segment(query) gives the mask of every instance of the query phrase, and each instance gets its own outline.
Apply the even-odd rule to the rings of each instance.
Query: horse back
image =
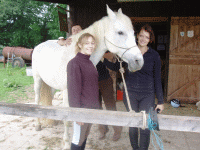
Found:
[[[52,87],[56,89],[60,89],[62,90],[66,88],[67,82],[67,65],[68,63],[75,55],[71,47],[61,46],[57,43],[57,40],[51,40],[44,42],[35,47],[32,57],[32,62],[33,76],[35,75],[40,76],[45,83]]]

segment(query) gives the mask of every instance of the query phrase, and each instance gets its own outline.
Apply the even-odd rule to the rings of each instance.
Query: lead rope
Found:
[[[122,65],[122,61],[120,60],[119,59],[117,55],[116,57],[118,61],[119,63],[120,61],[120,70],[119,70],[121,74],[124,86],[126,96],[128,104],[129,112],[134,115],[135,115],[135,111],[133,110],[131,106],[129,97],[126,84],[124,76],[122,69],[123,68]],[[147,125],[146,124],[146,112],[145,111],[141,111],[141,112],[143,115],[143,125],[142,129],[144,130],[145,129]]]
[[[133,110],[132,110],[129,97],[128,94],[127,88],[123,73],[124,72],[120,71],[122,77],[125,90],[126,96],[128,102],[129,112],[131,112],[131,115],[135,116],[133,115],[135,115],[135,111]],[[123,53],[121,57],[123,57],[123,56],[125,53],[126,52],[130,49],[137,46],[138,45],[133,46],[129,48],[126,48],[120,47],[116,45],[111,42],[104,36],[104,41],[107,48],[106,41],[118,48],[125,49],[126,49],[124,53]],[[146,127],[146,115],[145,111],[141,111],[141,112],[143,115],[143,129],[142,127],[143,131]],[[117,54],[116,57],[120,63],[120,69],[122,69],[122,61],[120,61],[118,57],[117,58]]]
[[[126,84],[124,77],[124,75],[121,69],[122,69],[122,61],[120,60],[119,59],[117,56],[115,57],[119,60],[117,61],[120,62],[120,70],[119,70],[121,74],[124,86],[125,90],[125,92],[128,104],[129,112],[131,112],[136,113],[134,112],[136,111],[132,110],[129,97]]]
[[[154,122],[153,121],[150,114],[149,114],[147,122],[148,122],[148,127],[151,132],[152,141],[153,147],[154,145],[155,150],[157,150],[157,149],[154,143],[153,135],[154,133],[155,139],[160,149],[158,150],[164,150],[164,146],[162,140],[156,132],[155,129],[157,128],[158,124]]]

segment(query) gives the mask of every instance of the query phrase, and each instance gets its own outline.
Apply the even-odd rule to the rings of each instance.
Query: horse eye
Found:
[[[125,34],[121,31],[119,31],[118,33],[119,35],[123,35]]]

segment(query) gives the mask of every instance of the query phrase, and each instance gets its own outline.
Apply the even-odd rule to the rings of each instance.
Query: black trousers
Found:
[[[147,114],[148,113],[150,108],[155,106],[155,94],[153,93],[139,93],[128,91],[129,95],[130,103],[132,108],[135,112],[139,112],[143,110],[145,110]],[[130,127],[129,130],[129,134],[131,145],[133,149],[134,150],[148,150],[149,145],[150,141],[150,130],[148,129],[144,129],[146,130],[139,129],[135,127]],[[124,93],[123,100],[126,107],[127,111],[129,111],[127,100],[125,95]],[[140,142],[138,142],[138,134],[139,134],[138,130],[140,130]]]

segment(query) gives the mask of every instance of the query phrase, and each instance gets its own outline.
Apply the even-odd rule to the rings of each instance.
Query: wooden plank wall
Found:
[[[172,17],[171,22],[170,42],[169,63],[169,68],[168,91],[168,98],[166,99],[170,100],[173,98],[177,98],[183,102],[194,103],[198,101],[200,101],[200,17]],[[188,37],[188,31],[194,31],[194,36],[192,37]]]

